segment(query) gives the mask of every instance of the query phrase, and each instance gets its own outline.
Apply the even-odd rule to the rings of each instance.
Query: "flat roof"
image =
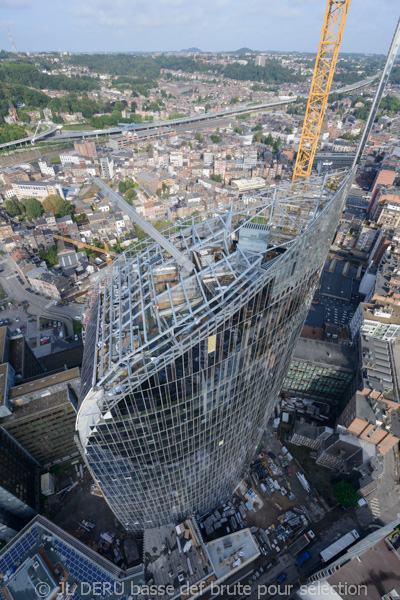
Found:
[[[393,303],[387,305],[380,303],[375,304],[371,304],[361,303],[362,308],[363,312],[364,318],[371,321],[379,322],[383,324],[393,324],[400,325],[400,306]]]
[[[367,587],[367,593],[360,593],[360,597],[368,598],[368,600],[381,600],[384,595],[390,593],[394,588],[399,594],[400,590],[400,561],[398,555],[391,549],[385,540],[381,540],[368,550],[352,560],[338,570],[332,575],[327,578],[327,582],[332,586],[337,586],[342,582],[341,591],[341,596],[342,600],[354,600],[354,586],[363,585]],[[342,585],[345,581],[346,585]]]
[[[154,584],[158,586],[172,586],[177,594],[183,586],[193,586],[213,575],[213,569],[194,522],[186,519],[180,526],[182,533],[178,534],[176,526],[170,524],[145,530],[143,553],[146,573],[154,579]],[[157,594],[159,600],[167,595]],[[174,594],[169,594],[170,598]]]
[[[37,590],[39,585],[44,594],[40,593],[40,597],[44,600],[50,600],[60,588],[60,585],[48,568],[40,554],[36,554],[24,561],[20,568],[14,573],[6,583],[2,592],[13,600],[36,600],[38,597]]]
[[[21,384],[21,385],[12,387],[9,391],[9,399],[15,399],[28,393],[36,391],[56,385],[60,383],[66,382],[79,377],[79,368],[75,367],[55,374],[42,377],[33,381]]]
[[[208,543],[207,548],[217,579],[224,577],[236,569],[240,568],[246,563],[255,559],[260,553],[249,528],[228,535]]]
[[[16,596],[14,600],[36,600],[38,595],[22,595],[27,589],[28,570],[31,563],[30,559],[37,560],[38,554],[42,557],[48,572],[56,578],[55,567],[61,567],[65,584],[71,589],[76,585],[78,595],[73,595],[73,598],[80,598],[81,583],[85,592],[85,597],[107,598],[107,600],[117,600],[123,597],[120,592],[121,588],[129,591],[132,585],[144,584],[142,566],[134,567],[125,572],[116,565],[55,525],[43,517],[38,515],[0,551],[0,571],[3,575],[3,580],[0,581],[0,598],[7,597],[5,590],[8,582],[4,582],[4,576],[10,580],[13,571],[19,571],[19,564],[23,570],[18,578],[15,591],[21,595]],[[99,587],[109,585],[109,591],[103,594],[96,592],[94,587],[96,583]],[[56,597],[54,593],[49,596],[44,596],[45,600]],[[137,595],[138,599],[144,600],[142,595]]]
[[[317,340],[303,338],[299,338],[295,347],[292,357],[292,361],[297,360],[302,362],[313,363],[324,366],[329,366],[352,371],[356,370],[356,356],[353,348],[339,344]]]

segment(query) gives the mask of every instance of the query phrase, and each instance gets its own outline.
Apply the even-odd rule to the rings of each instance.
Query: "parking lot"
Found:
[[[4,302],[0,307],[0,326],[6,325],[13,336],[23,335],[37,358],[77,346],[82,345],[82,335],[78,334],[68,335],[65,324],[61,317],[57,320],[49,319],[35,315],[30,315],[27,310],[28,304],[12,302]]]

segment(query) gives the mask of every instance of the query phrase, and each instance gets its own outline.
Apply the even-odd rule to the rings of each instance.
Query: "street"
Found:
[[[26,301],[30,304],[26,313],[36,316],[41,316],[63,321],[66,327],[67,336],[74,335],[72,321],[75,317],[80,317],[82,312],[82,306],[75,304],[56,306],[53,300],[31,293],[17,280],[18,271],[14,261],[7,253],[0,257],[0,268],[4,270],[0,274],[0,284],[9,300],[14,300],[18,302]]]

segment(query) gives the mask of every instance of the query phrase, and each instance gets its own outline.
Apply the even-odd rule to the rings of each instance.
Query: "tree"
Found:
[[[60,198],[61,197],[56,194],[52,194],[43,200],[42,205],[44,209],[45,212],[51,212],[55,215],[57,202]]]
[[[266,145],[272,146],[273,144],[273,138],[271,134],[270,132],[266,138]]]
[[[279,136],[278,139],[274,142],[273,143],[273,148],[274,152],[278,152],[281,145],[281,139]]]
[[[229,154],[226,155],[226,160],[228,160],[228,161],[232,160],[232,156]]]
[[[194,136],[194,139],[198,141],[199,143],[203,143],[204,142],[204,138],[202,136],[199,132],[196,132]]]
[[[282,179],[281,176],[282,175],[277,174],[274,178],[275,180],[280,181]]]
[[[68,201],[65,201],[60,198],[59,199],[56,206],[56,210],[55,214],[57,218],[63,217],[69,215],[71,215],[73,211],[72,206]]]
[[[242,135],[243,133],[243,131],[241,127],[237,126],[235,126],[233,130],[234,132],[240,134],[238,135]]]
[[[221,183],[222,183],[222,176],[220,175],[215,174],[211,174],[210,177],[210,179],[216,182]]]
[[[211,135],[210,136],[211,141],[215,144],[220,142],[222,139],[221,137],[213,134]]]
[[[23,210],[21,210],[21,206],[19,202],[16,200],[12,199],[5,201],[5,209],[8,215],[12,217],[14,217],[22,214]]]
[[[58,255],[57,253],[58,249],[56,245],[52,246],[50,246],[47,251],[44,249],[40,249],[38,253],[40,258],[45,261],[48,267],[50,268],[54,266],[58,263]]]
[[[138,198],[137,197],[137,193],[135,189],[134,188],[130,188],[126,191],[125,198],[131,200]]]
[[[37,199],[33,198],[28,198],[25,204],[26,209],[26,213],[29,218],[37,218],[41,216],[44,212],[44,210],[42,205]]]
[[[126,183],[125,181],[121,181],[120,183],[119,181],[118,189],[120,193],[124,194],[126,192],[127,186],[126,188]]]
[[[334,494],[337,499],[341,505],[349,508],[357,505],[359,500],[359,496],[354,488],[351,483],[342,478],[341,480],[335,483],[333,487]]]

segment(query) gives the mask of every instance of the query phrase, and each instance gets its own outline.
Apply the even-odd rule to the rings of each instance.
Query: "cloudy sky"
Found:
[[[177,50],[196,46],[203,50],[233,50],[245,46],[259,50],[281,50],[316,51],[319,40],[326,4],[325,0],[0,0],[1,19],[0,36],[0,48],[10,50],[7,27],[11,29],[17,49],[23,51],[53,50],[86,51],[132,51]],[[400,0],[352,0],[342,43],[342,52],[387,53],[400,12]]]

